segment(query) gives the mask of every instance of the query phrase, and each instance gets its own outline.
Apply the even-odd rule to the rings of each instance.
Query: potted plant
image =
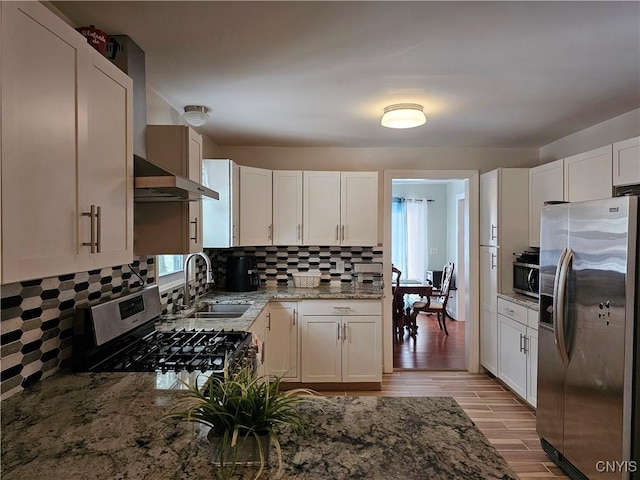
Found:
[[[282,454],[278,437],[278,427],[289,426],[299,433],[306,433],[306,419],[298,407],[303,403],[315,401],[320,398],[315,391],[307,389],[280,390],[281,377],[254,377],[251,368],[243,368],[232,374],[226,368],[223,378],[211,376],[200,390],[194,381],[181,395],[172,411],[166,416],[207,425],[210,429],[207,437],[212,447],[212,463],[219,465],[219,474],[223,479],[234,473],[237,464],[260,466],[255,479],[260,477],[268,460],[271,442],[274,445],[278,459],[278,473],[282,467]]]

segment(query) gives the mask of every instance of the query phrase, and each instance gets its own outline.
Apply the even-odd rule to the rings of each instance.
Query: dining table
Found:
[[[394,295],[402,309],[402,312],[396,313],[402,317],[395,319],[395,322],[400,334],[404,327],[407,327],[414,334],[417,329],[410,316],[411,303],[406,301],[405,295],[419,295],[424,298],[428,306],[433,290],[433,285],[425,282],[400,281],[399,285],[394,286]]]

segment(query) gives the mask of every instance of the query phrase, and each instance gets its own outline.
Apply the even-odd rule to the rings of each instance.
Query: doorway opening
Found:
[[[446,264],[453,263],[453,276],[446,306],[448,336],[439,326],[436,315],[421,313],[416,317],[417,332],[414,336],[406,327],[400,334],[394,325],[391,307],[385,305],[385,319],[383,325],[385,372],[410,369],[421,370],[467,370],[475,373],[479,370],[478,304],[477,263],[478,193],[479,171],[385,171],[384,221],[384,249],[385,278],[391,278],[391,264],[401,271],[402,292],[415,290],[414,285],[428,285],[431,281],[437,289],[442,280],[440,275]],[[389,284],[385,292],[385,298],[392,298],[392,288]],[[407,304],[419,298],[406,295]]]

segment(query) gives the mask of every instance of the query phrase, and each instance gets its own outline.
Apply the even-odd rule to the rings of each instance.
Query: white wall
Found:
[[[620,141],[635,137],[640,135],[640,109],[636,109],[595,125],[560,139],[540,148],[540,162],[541,164],[584,152]]]
[[[460,260],[457,259],[457,220],[456,216],[457,202],[456,196],[461,193],[465,193],[464,181],[458,180],[447,183],[447,209],[448,213],[447,218],[447,260],[456,263]]]

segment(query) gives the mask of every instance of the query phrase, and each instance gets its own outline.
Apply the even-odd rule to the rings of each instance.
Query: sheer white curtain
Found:
[[[392,261],[395,266],[402,271],[402,280],[424,280],[427,267],[428,252],[427,235],[427,204],[427,199],[421,198],[406,198],[394,197],[392,205]]]

